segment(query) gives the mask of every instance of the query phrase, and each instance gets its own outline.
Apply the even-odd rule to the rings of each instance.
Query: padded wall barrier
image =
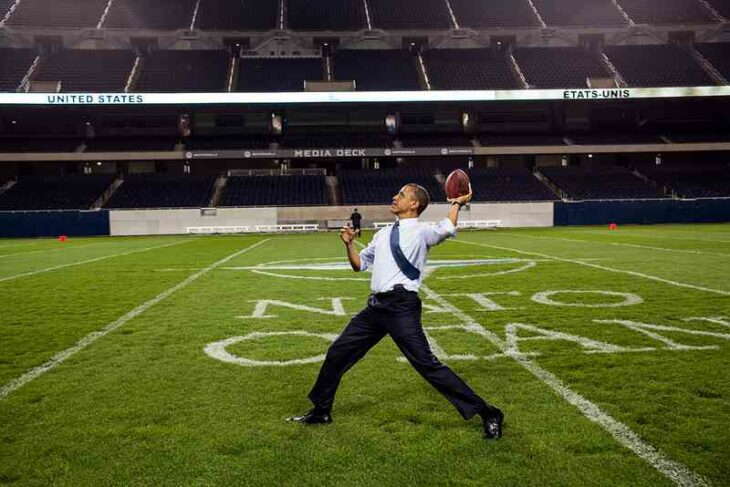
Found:
[[[653,200],[617,201],[556,202],[554,209],[554,225],[593,225],[614,223],[621,224],[694,223],[730,222],[730,198],[718,199],[686,200]]]
[[[70,236],[93,236],[110,234],[109,214],[108,210],[88,211],[74,211],[32,211],[0,212],[0,237],[41,237],[65,235]]]

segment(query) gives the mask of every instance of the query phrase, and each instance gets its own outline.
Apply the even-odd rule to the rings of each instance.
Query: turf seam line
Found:
[[[71,347],[57,354],[42,365],[32,368],[22,375],[12,380],[0,388],[0,401],[6,399],[10,394],[36,378],[56,367],[72,356],[106,335],[112,332],[178,291],[186,287],[204,275],[230,260],[251,250],[270,240],[270,238],[259,241],[224,258],[193,274],[174,286],[164,291],[155,297],[143,303],[114,321],[108,324],[101,329],[88,334]]]
[[[666,240],[695,241],[718,243],[730,243],[730,240],[720,239],[713,239],[690,237],[680,237],[675,234],[669,235],[654,235],[646,233],[646,231],[628,233],[626,230],[621,230],[621,236],[640,238],[644,238]],[[580,231],[573,234],[581,235],[586,234],[601,235],[605,236],[605,232],[593,231]]]
[[[23,273],[0,278],[0,282],[8,281],[20,278],[44,273],[68,267],[96,262],[117,257],[150,250],[160,249],[193,241],[193,239],[187,239],[167,244],[137,249],[81,261],[74,262]]]
[[[707,255],[725,257],[730,257],[730,253],[713,252],[684,249],[675,249],[642,245],[636,244],[617,242],[608,242],[596,240],[584,240],[561,237],[552,237],[529,235],[524,235],[524,234],[519,237],[539,239],[564,241],[584,244],[586,243],[617,246],[669,252],[686,253],[698,255]]]
[[[82,245],[59,248],[50,248],[30,251],[24,252],[18,252],[7,254],[0,254],[0,259],[1,259],[13,256],[25,255],[46,252],[69,251],[96,245],[100,245],[100,243],[93,243],[91,244],[86,244]]]
[[[573,259],[568,259],[535,252],[527,251],[494,245],[460,240],[453,240],[454,242],[491,248],[529,255],[532,255],[559,261],[576,264],[611,272],[620,273],[664,283],[678,287],[687,288],[726,296],[730,296],[730,291],[704,287],[670,280],[655,276],[634,271],[613,268]]]
[[[605,412],[598,406],[571,389],[556,376],[522,354],[509,352],[504,341],[499,336],[485,328],[460,309],[422,283],[422,288],[428,296],[463,322],[465,326],[488,339],[504,353],[513,359],[570,404],[576,407],[586,418],[602,427],[620,444],[628,449],[648,463],[659,472],[679,486],[710,486],[709,481],[682,464],[667,457],[658,449],[646,442],[628,427]]]

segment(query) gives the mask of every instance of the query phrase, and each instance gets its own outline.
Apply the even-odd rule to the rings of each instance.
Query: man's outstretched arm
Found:
[[[463,205],[469,202],[472,198],[472,192],[470,184],[469,187],[469,194],[460,197],[446,200],[451,204],[449,212],[448,218],[456,228],[458,221],[458,215],[460,210]]]

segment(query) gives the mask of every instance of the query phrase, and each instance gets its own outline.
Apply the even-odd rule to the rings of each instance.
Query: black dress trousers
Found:
[[[418,294],[401,288],[384,293],[370,295],[367,307],[354,317],[334,343],[329,348],[315,384],[308,397],[317,409],[329,411],[332,407],[337,388],[344,373],[348,370],[388,333],[400,350],[417,372],[448,399],[465,419],[469,419],[475,414],[492,408],[480,397],[457,375],[448,367],[440,362],[432,353],[421,325],[421,301]]]

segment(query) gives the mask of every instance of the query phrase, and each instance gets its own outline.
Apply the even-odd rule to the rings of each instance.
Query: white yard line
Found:
[[[10,394],[41,375],[53,369],[75,354],[82,350],[101,338],[112,332],[178,291],[186,287],[209,272],[232,259],[266,242],[271,239],[264,239],[234,253],[193,274],[181,282],[135,308],[116,320],[106,325],[100,330],[91,332],[71,347],[57,354],[48,361],[41,365],[31,369],[19,377],[12,380],[0,388],[0,400],[4,400]]]
[[[563,241],[585,244],[586,243],[617,246],[643,249],[670,252],[684,253],[700,255],[707,255],[725,257],[730,257],[730,253],[710,252],[697,250],[675,249],[642,245],[636,244],[590,240],[584,240],[561,237],[551,237],[520,234],[520,237],[539,239]]]
[[[509,356],[531,373],[566,401],[577,408],[586,418],[602,427],[606,431],[620,444],[634,453],[676,484],[683,486],[700,486],[711,485],[706,479],[692,471],[686,466],[667,457],[657,448],[646,442],[626,425],[617,420],[604,411],[597,405],[571,389],[556,376],[540,366],[526,355],[509,351],[505,342],[494,333],[486,329],[468,315],[425,285],[420,286],[429,298],[435,301],[442,307],[448,310],[468,328],[489,340],[505,354]]]
[[[453,242],[478,246],[513,252],[528,255],[537,256],[558,261],[570,263],[603,270],[605,271],[630,275],[674,286],[692,289],[730,297],[730,291],[704,287],[686,283],[671,280],[651,275],[628,270],[618,269],[574,259],[569,259],[558,257],[536,252],[527,251],[494,245],[460,240],[453,240]]]
[[[59,265],[37,270],[5,277],[0,277],[0,282],[3,282],[13,280],[20,278],[39,274],[49,272],[55,270],[73,266],[96,262],[121,256],[128,255],[140,252],[168,247],[192,241],[192,239],[185,239],[187,240],[177,241],[172,243],[132,250],[100,257]]]

